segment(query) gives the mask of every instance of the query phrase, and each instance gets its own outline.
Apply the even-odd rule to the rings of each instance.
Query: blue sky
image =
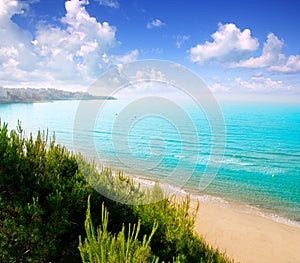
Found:
[[[70,90],[85,89],[98,77],[114,65],[146,59],[161,59],[179,63],[197,73],[209,86],[214,93],[220,97],[239,98],[273,98],[300,101],[300,1],[259,1],[255,0],[233,1],[192,1],[142,0],[138,1],[122,0],[55,0],[30,0],[26,1],[0,0],[0,87],[51,87]]]

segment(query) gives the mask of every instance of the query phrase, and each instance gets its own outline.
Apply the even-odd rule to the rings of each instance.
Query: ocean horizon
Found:
[[[0,104],[0,118],[2,123],[7,121],[10,129],[14,129],[19,119],[27,137],[31,131],[34,135],[39,130],[47,130],[50,136],[55,133],[56,142],[66,146],[70,151],[81,151],[86,158],[95,159],[100,166],[110,167],[116,170],[122,170],[126,174],[135,176],[142,179],[157,180],[161,182],[163,187],[172,189],[184,193],[189,193],[198,200],[223,203],[232,202],[243,206],[256,213],[284,223],[300,226],[300,105],[290,103],[257,103],[225,102],[220,104],[224,120],[226,131],[225,149],[222,158],[212,160],[212,143],[210,124],[203,112],[188,104],[183,104],[183,108],[193,122],[195,127],[194,131],[184,129],[184,123],[180,129],[173,127],[180,119],[175,122],[153,115],[138,119],[134,113],[128,120],[131,124],[130,133],[126,132],[126,127],[122,122],[115,123],[120,113],[129,102],[125,100],[105,101],[105,106],[97,118],[93,129],[79,129],[73,125],[80,101],[61,101],[38,103],[16,103]],[[204,189],[199,188],[200,179],[214,162],[219,169],[210,184]],[[80,138],[74,146],[74,137]],[[90,149],[91,142],[95,148],[95,152]],[[97,103],[97,101],[88,101],[87,103]]]

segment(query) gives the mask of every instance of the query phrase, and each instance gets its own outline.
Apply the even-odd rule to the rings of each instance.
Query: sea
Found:
[[[162,101],[140,111],[138,105],[130,107],[134,101],[125,99],[103,101],[85,101],[67,100],[38,103],[12,103],[0,104],[0,118],[2,123],[7,122],[10,129],[15,129],[19,120],[27,137],[31,133],[35,135],[38,130],[48,132],[49,136],[55,135],[56,142],[64,145],[71,151],[80,152],[89,159],[94,159],[101,167],[109,167],[143,179],[160,181],[164,185],[206,200],[227,204],[234,203],[251,212],[288,224],[300,227],[300,105],[295,103],[229,102],[220,102],[224,134],[218,134],[218,129],[213,129],[215,120],[198,107],[187,102],[178,103],[182,111],[166,112]]]

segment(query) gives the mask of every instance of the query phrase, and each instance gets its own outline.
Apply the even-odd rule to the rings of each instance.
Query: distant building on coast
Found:
[[[73,92],[61,90],[40,88],[41,89],[25,88],[5,88],[0,85],[0,103],[6,103],[29,102],[31,103],[36,102],[46,101],[63,100],[74,100],[87,99],[96,100],[94,99],[101,100],[110,100],[115,98],[107,96],[94,96],[86,92]]]
[[[4,88],[0,86],[0,98],[7,98],[7,90]]]

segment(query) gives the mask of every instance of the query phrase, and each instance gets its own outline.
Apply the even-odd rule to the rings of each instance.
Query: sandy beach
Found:
[[[205,237],[206,241],[214,247],[219,249],[235,260],[235,262],[248,263],[260,263],[265,262],[276,263],[289,262],[293,263],[300,262],[300,228],[277,222],[267,218],[262,217],[256,214],[247,212],[230,205],[225,206],[213,203],[200,202],[199,210],[196,221],[195,230],[197,233]],[[195,207],[197,202],[193,201],[190,207]]]
[[[218,249],[234,260],[235,263],[300,263],[300,224],[294,225],[286,219],[277,217],[277,221],[270,218],[268,214],[257,208],[226,201],[220,198],[207,195],[188,194],[186,191],[178,191],[178,189],[173,187],[168,184],[161,184],[161,186],[167,196],[175,196],[180,203],[188,195],[190,195],[190,210],[193,214],[199,202],[199,208],[196,219],[195,226],[195,232],[204,237],[205,241],[213,247]],[[129,176],[144,189],[152,188],[155,182],[146,178],[140,178]]]

